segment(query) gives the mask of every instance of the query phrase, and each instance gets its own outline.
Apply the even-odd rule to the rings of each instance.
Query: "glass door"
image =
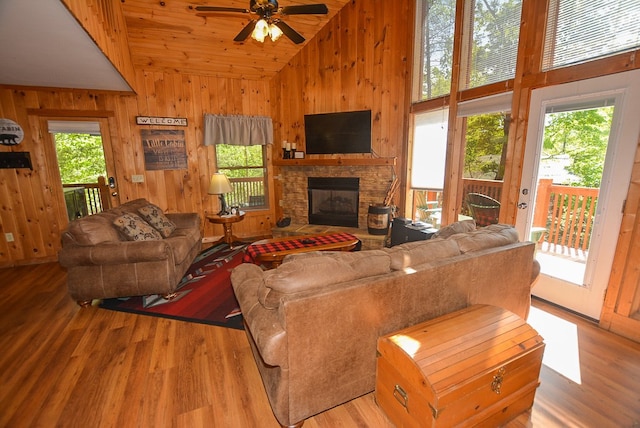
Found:
[[[47,157],[52,163],[51,168],[47,168],[54,204],[59,207],[60,224],[61,228],[66,227],[67,222],[88,215],[95,214],[118,204],[118,193],[116,187],[115,170],[108,119],[104,118],[92,118],[40,117],[40,127],[47,130],[45,150]]]
[[[629,183],[634,151],[639,131],[636,119],[632,120],[633,112],[638,110],[638,86],[631,77],[633,73],[625,73],[625,78],[611,76],[536,90],[532,94],[527,149],[516,225],[521,235],[537,242],[536,257],[541,263],[541,278],[532,291],[535,295],[593,318],[599,319],[620,225],[622,208]]]

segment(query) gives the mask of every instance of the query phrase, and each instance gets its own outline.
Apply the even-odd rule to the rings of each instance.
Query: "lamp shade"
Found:
[[[233,190],[230,182],[228,178],[224,174],[220,173],[216,173],[212,175],[210,183],[208,190],[208,194],[214,194],[219,195],[231,192]]]
[[[274,24],[270,24],[269,27],[269,33],[272,41],[274,42],[278,40],[283,34],[283,33],[279,27]]]
[[[251,35],[253,39],[254,39],[262,43],[264,42],[266,36],[269,35],[269,25],[265,19],[259,19],[257,22]]]

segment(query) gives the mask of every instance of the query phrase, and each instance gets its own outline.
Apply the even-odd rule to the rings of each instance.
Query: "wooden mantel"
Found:
[[[277,159],[273,161],[273,165],[278,166],[387,166],[395,166],[397,158],[395,157],[382,157],[380,158],[355,158],[315,159],[310,158],[300,159]]]

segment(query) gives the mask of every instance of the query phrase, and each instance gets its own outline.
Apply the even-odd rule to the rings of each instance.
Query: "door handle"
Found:
[[[528,205],[526,202],[522,202],[517,205],[517,207],[520,209],[525,209],[529,206]]]
[[[112,192],[111,196],[112,195],[114,197],[116,197],[118,194],[118,192]]]

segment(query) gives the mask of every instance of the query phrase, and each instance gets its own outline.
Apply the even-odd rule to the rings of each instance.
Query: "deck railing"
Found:
[[[543,240],[549,244],[549,249],[566,255],[571,249],[578,251],[586,252],[589,246],[599,194],[599,189],[595,188],[554,185],[551,179],[543,179],[538,182],[538,187],[533,225],[547,228]]]
[[[538,186],[533,223],[534,227],[546,229],[539,242],[547,242],[549,251],[568,255],[571,250],[584,252],[588,251],[599,193],[599,189],[595,188],[554,185],[551,179],[540,179]],[[487,195],[500,201],[503,182],[491,180],[463,179],[463,201],[461,209],[461,214],[470,215],[464,201],[468,193],[479,193]],[[413,213],[420,213],[421,207],[433,209],[435,207],[425,205],[425,201],[429,201],[426,191],[414,190]],[[430,198],[434,199],[431,191]]]
[[[503,183],[502,181],[478,179],[463,179],[463,201],[466,200],[467,193],[478,193],[486,195],[494,199],[499,201],[501,198]],[[466,209],[464,202],[462,206]]]
[[[97,183],[87,183],[63,184],[63,189],[83,189],[83,196],[77,200],[74,198],[68,198],[65,191],[65,197],[67,204],[67,209],[73,208],[73,212],[68,214],[70,220],[84,216],[98,213],[110,208],[109,188],[104,177],[100,176]]]
[[[65,189],[65,197],[70,220],[101,212],[106,209],[110,208],[109,188],[104,177],[98,177],[98,183],[83,183],[63,184],[63,189]],[[226,201],[229,206],[236,206],[244,208],[258,207],[262,207],[266,206],[265,196],[264,178],[260,177],[253,178],[229,178],[232,183],[233,191],[226,195]],[[83,195],[77,197],[79,193]],[[78,193],[72,191],[75,189]]]
[[[266,207],[264,177],[245,177],[243,178],[230,178],[231,184],[232,182],[233,191],[225,196],[228,206],[237,206],[242,208],[261,207]]]

